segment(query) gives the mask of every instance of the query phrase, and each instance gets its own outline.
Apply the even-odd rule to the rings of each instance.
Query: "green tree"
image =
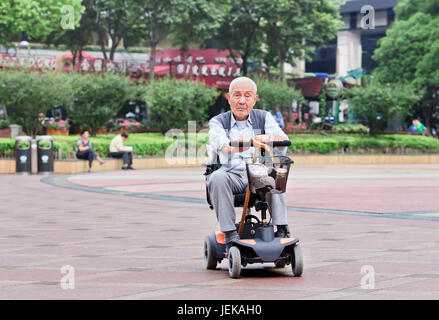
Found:
[[[258,57],[262,56],[262,29],[260,25],[261,20],[264,14],[258,0],[237,0],[232,2],[230,9],[214,38],[219,41],[220,48],[229,50],[235,59],[238,54],[242,60],[242,69],[243,75],[247,75],[248,67],[248,61],[250,57]]]
[[[318,47],[326,43],[335,37],[342,24],[339,14],[339,4],[331,0],[266,0],[260,2],[261,9],[264,14],[261,22],[265,35],[264,42],[276,53],[278,61],[280,65],[280,76],[282,81],[285,81],[284,64],[287,62],[295,66],[294,58],[309,58],[309,55],[313,48]]]
[[[435,58],[439,42],[439,6],[436,1],[428,0],[417,1],[415,6],[409,1],[404,0],[399,3],[395,10],[399,14],[398,19],[387,32],[386,36],[379,41],[379,47],[375,50],[373,58],[378,62],[378,67],[373,71],[376,78],[383,83],[388,82],[410,84],[423,96],[414,107],[417,112],[422,113],[428,132],[432,128],[439,125],[434,115],[439,109],[439,101],[437,95],[437,75],[439,68]]]
[[[384,84],[373,78],[364,78],[364,87],[354,87],[343,94],[352,109],[353,115],[358,122],[369,127],[371,133],[377,133],[384,130],[388,123],[395,115],[402,119],[412,114],[412,107],[418,102],[421,97],[413,86],[402,84]]]
[[[2,0],[0,3],[0,43],[9,43],[15,37],[24,33],[31,38],[45,38],[54,32],[62,33],[66,31],[66,26],[74,25],[72,26],[79,26],[80,12],[84,8],[81,4],[82,0]]]

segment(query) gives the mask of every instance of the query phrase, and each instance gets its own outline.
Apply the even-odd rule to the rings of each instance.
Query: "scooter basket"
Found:
[[[290,158],[283,156],[278,156],[271,158],[265,158],[265,163],[257,161],[254,164],[252,160],[246,161],[246,167],[249,185],[251,193],[265,193],[269,192],[275,194],[285,193],[286,189],[286,185],[288,178],[290,166],[293,162]]]

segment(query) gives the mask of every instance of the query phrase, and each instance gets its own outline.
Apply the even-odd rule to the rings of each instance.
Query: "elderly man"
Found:
[[[132,147],[128,146],[124,146],[123,144],[128,138],[128,134],[124,132],[112,139],[109,149],[111,157],[116,158],[122,158],[123,160],[123,164],[122,169],[125,170],[135,170],[132,166]]]
[[[258,99],[257,88],[254,81],[246,77],[240,77],[233,80],[229,87],[229,93],[225,94],[232,110],[212,118],[209,123],[209,130],[210,146],[213,152],[218,154],[221,167],[208,176],[207,185],[211,201],[217,216],[220,226],[220,230],[225,233],[226,248],[230,248],[231,242],[239,238],[235,225],[235,215],[233,194],[245,192],[248,181],[245,172],[245,158],[251,158],[255,148],[245,148],[233,147],[229,145],[229,141],[247,141],[253,138],[259,141],[269,141],[281,141],[288,140],[287,136],[280,128],[270,113],[263,110],[253,109]],[[289,237],[286,213],[286,208],[283,194],[267,194],[268,207],[273,220],[273,224],[277,226],[276,237]],[[282,155],[286,155],[286,147],[274,148],[276,153]]]

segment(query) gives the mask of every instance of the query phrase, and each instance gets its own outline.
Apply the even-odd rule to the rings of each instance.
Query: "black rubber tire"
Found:
[[[240,277],[241,269],[241,254],[239,249],[235,246],[231,247],[228,254],[229,270],[229,276],[232,278],[236,279]]]
[[[292,263],[291,263],[293,275],[297,277],[301,276],[303,272],[303,257],[302,250],[299,244],[297,244],[293,247],[292,258]]]
[[[204,244],[204,264],[206,269],[211,270],[216,269],[217,265],[217,259],[213,256],[212,249],[212,244],[209,238],[209,236],[208,235],[205,239]]]

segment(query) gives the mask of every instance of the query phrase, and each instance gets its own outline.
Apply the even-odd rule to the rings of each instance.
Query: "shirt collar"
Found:
[[[231,124],[230,128],[232,128],[236,123],[236,121],[233,113],[231,111],[231,122],[230,126]],[[250,115],[249,115],[247,119],[247,123],[252,127],[252,123]]]

